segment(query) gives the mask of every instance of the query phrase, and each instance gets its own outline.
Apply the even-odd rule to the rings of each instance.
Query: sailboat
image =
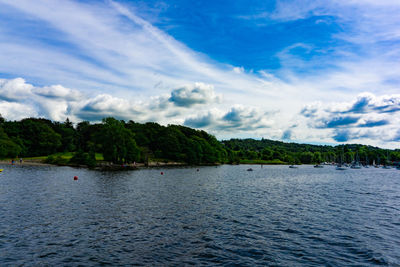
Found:
[[[346,168],[343,164],[344,150],[342,146],[342,153],[340,159],[340,163],[336,166],[336,170],[347,170],[347,166]]]
[[[380,158],[378,154],[377,159],[377,163],[376,165],[374,161],[374,166],[375,168],[379,168],[380,162]]]
[[[386,161],[383,167],[381,168],[387,169],[391,169],[390,165],[389,167],[390,162],[389,153],[387,150],[387,156]]]
[[[366,155],[366,162],[364,167],[367,168],[369,168],[369,164],[368,155]]]
[[[359,161],[358,151],[356,154],[356,160],[352,162],[352,164],[350,168],[355,169],[361,169],[362,166],[361,165]]]

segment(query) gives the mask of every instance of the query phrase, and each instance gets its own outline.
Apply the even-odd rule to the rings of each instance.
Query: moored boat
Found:
[[[336,166],[336,170],[348,170],[346,169],[348,168],[343,165],[340,164]]]

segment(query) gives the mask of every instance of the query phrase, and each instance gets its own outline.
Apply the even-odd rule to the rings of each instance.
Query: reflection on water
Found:
[[[0,265],[10,266],[23,265],[74,265],[97,266],[102,264],[121,265],[236,265],[241,266],[270,265],[291,266],[295,265],[318,266],[324,265],[337,266],[352,265],[400,264],[400,171],[394,169],[386,170],[373,168],[340,172],[329,166],[318,170],[310,166],[302,166],[297,169],[290,169],[286,166],[252,166],[254,172],[247,172],[248,166],[203,167],[197,172],[197,168],[157,169],[123,172],[101,172],[65,167],[4,166],[4,172],[0,174]],[[72,180],[75,175],[79,177],[78,181]]]

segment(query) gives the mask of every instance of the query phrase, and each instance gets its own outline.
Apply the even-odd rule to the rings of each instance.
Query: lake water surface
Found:
[[[102,172],[66,167],[24,166],[0,166],[5,169],[0,175],[0,266],[7,266],[88,266],[111,265],[170,266],[204,265],[213,266],[255,266],[259,265],[282,266],[400,266],[400,171],[395,169],[369,169],[338,171],[331,166],[316,170],[311,166],[301,166],[297,169],[290,169],[286,166],[252,166],[253,172],[246,171],[250,166],[226,166],[215,167],[187,168],[155,169],[121,172]],[[79,177],[78,181],[72,180],[75,175]]]

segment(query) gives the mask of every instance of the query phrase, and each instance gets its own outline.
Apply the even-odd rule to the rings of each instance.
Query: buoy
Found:
[[[78,180],[78,176],[74,176],[74,180]]]
[[[200,169],[197,169],[197,173],[199,170]]]
[[[165,173],[162,172],[159,174],[163,175]]]

